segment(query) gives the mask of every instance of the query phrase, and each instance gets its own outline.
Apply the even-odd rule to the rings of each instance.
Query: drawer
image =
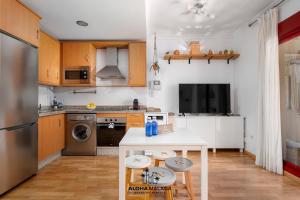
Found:
[[[98,113],[96,114],[97,118],[126,118],[126,113]]]
[[[127,113],[127,124],[143,124],[144,126],[144,113]]]
[[[144,124],[140,123],[127,123],[126,126],[129,127],[144,127]]]

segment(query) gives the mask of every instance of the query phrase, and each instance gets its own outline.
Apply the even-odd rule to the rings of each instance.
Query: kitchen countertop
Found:
[[[49,107],[45,107],[40,110],[39,113],[39,117],[55,115],[59,114],[78,113],[89,113],[93,114],[102,113],[131,113],[142,112],[146,112],[146,107],[143,106],[139,109],[141,110],[132,110],[130,106],[97,106],[96,109],[92,110],[87,109],[85,106],[65,106],[61,109],[55,110],[53,110]]]

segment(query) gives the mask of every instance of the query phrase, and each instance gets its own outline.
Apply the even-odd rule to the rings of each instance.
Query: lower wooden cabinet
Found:
[[[38,121],[38,160],[41,161],[45,159],[52,154],[57,152],[61,150],[65,147],[65,115],[63,114],[57,114],[59,115],[54,115],[50,116],[40,117]]]
[[[128,112],[127,117],[126,132],[129,128],[138,127],[144,127],[145,122],[144,121],[144,113],[129,113]]]

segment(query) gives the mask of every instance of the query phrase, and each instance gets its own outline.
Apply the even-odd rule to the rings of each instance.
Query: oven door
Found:
[[[111,146],[118,147],[120,142],[124,136],[126,132],[126,124],[122,123],[97,123],[97,146]]]

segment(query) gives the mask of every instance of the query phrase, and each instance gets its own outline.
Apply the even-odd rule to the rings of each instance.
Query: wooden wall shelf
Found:
[[[210,64],[210,61],[213,60],[227,60],[227,64],[231,63],[230,62],[230,60],[234,60],[238,58],[241,55],[239,54],[221,54],[223,55],[217,54],[210,54],[192,55],[187,54],[175,55],[171,55],[167,54],[164,56],[164,60],[168,60],[169,65],[172,59],[173,60],[188,60],[189,65],[191,62],[191,60],[208,60],[208,64]]]

